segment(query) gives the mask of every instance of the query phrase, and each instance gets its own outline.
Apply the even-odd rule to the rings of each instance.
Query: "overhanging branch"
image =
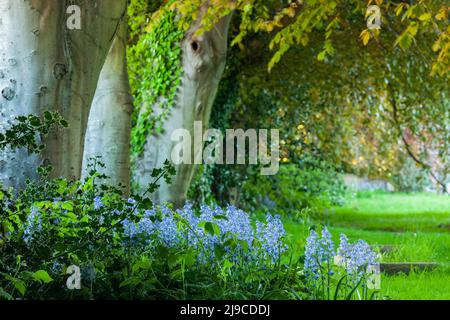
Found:
[[[432,169],[430,165],[419,159],[414,153],[401,128],[400,122],[398,118],[398,111],[397,102],[394,95],[394,91],[390,82],[388,82],[388,91],[390,100],[393,110],[393,114],[394,122],[404,145],[409,156],[419,165],[430,174],[433,179],[441,186],[444,193],[450,195],[449,191],[445,183],[439,179]]]

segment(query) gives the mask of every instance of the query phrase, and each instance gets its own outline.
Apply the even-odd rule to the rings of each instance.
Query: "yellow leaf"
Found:
[[[368,43],[370,39],[370,34],[368,30],[366,29],[367,30],[363,30],[360,35],[361,40],[362,40],[364,45],[366,46]]]
[[[445,13],[447,12],[445,8],[441,8],[441,9],[436,16],[435,15],[436,20],[440,21],[445,19],[447,14]]]
[[[397,16],[399,16],[403,10],[403,9],[405,5],[405,3],[400,3],[395,10],[396,17]]]
[[[287,15],[292,18],[293,17],[295,16],[295,12],[296,13],[294,8],[293,7],[289,7],[288,9],[287,7]]]
[[[438,52],[436,51],[440,50],[440,42],[439,40],[437,41],[433,44],[432,49],[434,52]]]
[[[422,14],[419,18],[420,21],[427,21],[431,19],[431,14],[429,13],[426,13]]]

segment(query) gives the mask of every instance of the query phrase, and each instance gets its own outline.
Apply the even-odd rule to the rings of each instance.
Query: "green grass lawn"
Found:
[[[450,299],[450,197],[427,194],[396,194],[368,193],[348,200],[345,206],[332,209],[327,217],[315,222],[327,224],[337,243],[340,234],[344,232],[352,241],[362,239],[375,247],[386,245],[393,245],[393,251],[382,255],[382,261],[389,262],[439,262],[441,266],[430,272],[412,273],[408,275],[382,276],[382,294],[393,299]],[[295,255],[302,255],[304,248],[305,240],[308,235],[308,225],[288,218],[284,222],[291,248]]]

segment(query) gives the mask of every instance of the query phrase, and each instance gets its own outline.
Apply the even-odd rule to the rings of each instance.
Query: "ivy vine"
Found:
[[[164,122],[175,101],[178,88],[181,82],[182,70],[181,62],[182,50],[180,44],[186,31],[177,23],[176,13],[168,8],[173,1],[169,1],[165,6],[166,10],[158,11],[158,16],[149,17],[150,24],[145,27],[145,32],[141,32],[136,42],[129,47],[127,52],[131,87],[135,102],[133,118],[133,126],[131,134],[131,154],[133,159],[142,154],[149,135],[153,132],[161,133]],[[142,21],[134,21],[131,15],[130,20],[131,31],[136,30],[136,23],[142,23]],[[155,105],[162,111],[155,114]]]

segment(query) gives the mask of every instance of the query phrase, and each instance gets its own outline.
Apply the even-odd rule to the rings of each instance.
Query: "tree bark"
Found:
[[[228,28],[230,24],[231,14],[218,22],[213,29],[198,37],[194,35],[199,26],[199,22],[194,23],[187,33],[182,43],[183,54],[182,59],[183,76],[176,102],[164,124],[164,133],[149,136],[143,153],[136,161],[133,173],[133,179],[140,191],[145,190],[146,186],[152,181],[151,174],[153,168],[161,167],[166,159],[170,159],[172,151],[177,142],[171,142],[171,135],[174,130],[183,128],[189,130],[193,138],[194,121],[202,121],[204,132],[208,127],[211,110],[224,69],[226,60]],[[181,206],[185,200],[188,189],[196,169],[196,165],[181,164],[176,166],[177,173],[170,184],[163,182],[158,190],[153,196],[153,200],[157,202],[169,201]],[[198,159],[200,150],[194,150],[193,159]],[[155,113],[161,112],[156,107]]]
[[[52,176],[75,179],[80,178],[85,134],[89,112],[100,72],[105,60],[120,21],[125,14],[127,0],[92,0],[88,1],[76,0],[0,0],[0,122],[6,127],[14,116],[32,114],[41,115],[45,110],[58,111],[69,123],[69,128],[55,131],[44,141],[47,147],[40,156],[30,155],[26,150],[8,151],[0,153],[0,182],[6,186],[19,187],[23,186],[25,178],[34,178],[37,166],[42,164],[54,166]],[[70,16],[66,9],[71,5],[78,5],[81,10],[81,30],[69,30],[66,23]]]
[[[126,54],[127,32],[127,24],[124,20],[119,29],[101,73],[92,105],[87,129],[83,162],[83,177],[87,174],[87,166],[90,158],[100,156],[106,168],[99,168],[101,173],[105,174],[109,177],[108,182],[116,186],[120,183],[124,185],[126,194],[130,192],[130,140],[132,100],[127,68]]]

